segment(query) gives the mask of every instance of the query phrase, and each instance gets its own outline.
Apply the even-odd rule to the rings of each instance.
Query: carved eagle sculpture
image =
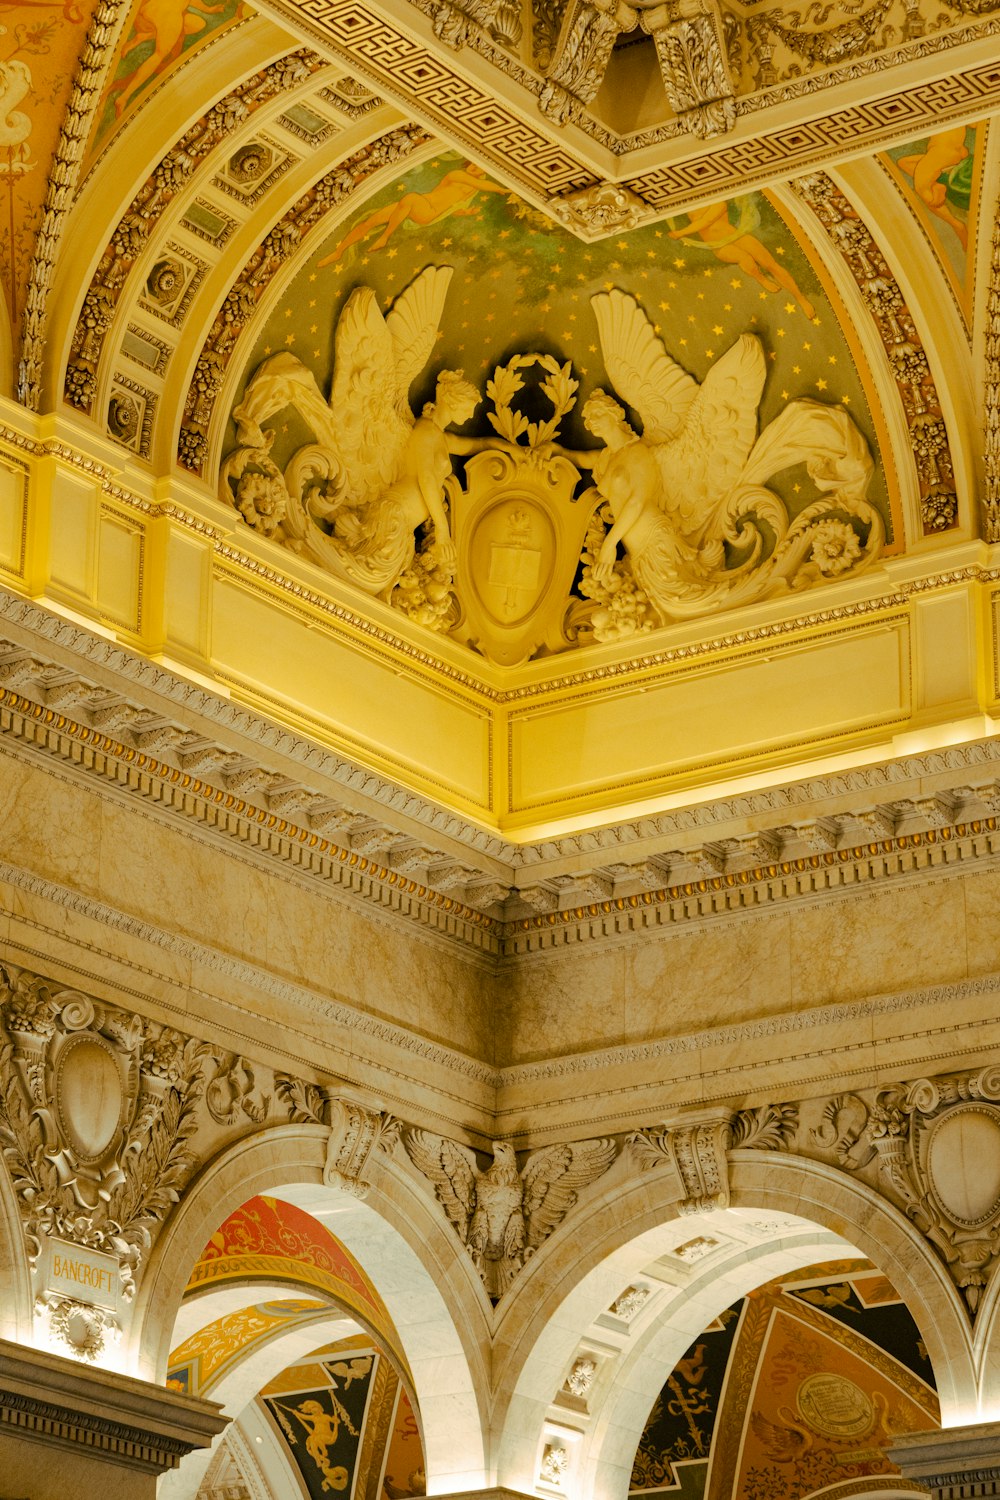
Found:
[[[501,1298],[528,1257],[538,1248],[576,1202],[578,1193],[608,1169],[616,1154],[615,1141],[603,1139],[553,1145],[531,1153],[519,1173],[514,1147],[507,1141],[493,1142],[494,1162],[483,1172],[472,1149],[417,1128],[405,1134],[404,1145],[415,1166],[433,1183],[436,1194],[473,1259],[491,1299]]]

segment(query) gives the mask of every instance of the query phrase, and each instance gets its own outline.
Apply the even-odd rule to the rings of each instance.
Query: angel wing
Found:
[[[396,373],[397,401],[406,418],[412,422],[408,398],[410,385],[425,366],[434,348],[447,293],[453,273],[453,267],[426,267],[395,301],[384,321],[392,339]]]
[[[479,1173],[474,1153],[468,1148],[418,1128],[407,1130],[403,1138],[405,1149],[416,1167],[433,1183],[437,1197],[465,1244],[470,1223],[476,1204]]]
[[[757,435],[757,413],[766,374],[766,364],[759,340],[754,335],[742,335],[709,371],[688,410],[682,432],[674,442],[656,451],[664,483],[664,509],[678,516],[684,531],[696,528],[718,502],[724,499],[741,479]]]
[[[345,304],[336,328],[334,380],[329,403],[337,455],[350,480],[350,488],[355,504],[374,500],[395,480],[414,419],[408,400],[409,387],[433,350],[452,270],[447,267],[426,267],[397,299],[387,317],[382,314],[372,287],[356,287]]]
[[[699,389],[697,382],[667,355],[646,314],[633,297],[617,290],[594,295],[591,300],[597,323],[605,367],[615,390],[639,413],[644,425],[643,437],[651,443],[661,443],[678,435]]]
[[[530,1249],[536,1249],[560,1222],[577,1200],[578,1191],[592,1182],[608,1168],[616,1155],[615,1141],[608,1139],[598,1139],[571,1144],[567,1143],[547,1147],[533,1153],[528,1158],[522,1173],[523,1189],[523,1214],[527,1229],[527,1244]]]

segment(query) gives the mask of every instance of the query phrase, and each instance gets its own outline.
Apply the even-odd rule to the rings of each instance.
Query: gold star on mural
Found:
[[[314,324],[310,326],[310,330],[309,328],[310,333],[315,334],[318,330],[318,325]]]
[[[713,326],[712,332],[718,337],[722,335],[724,330],[721,325],[717,324]]]
[[[826,390],[827,388],[827,381],[821,378],[816,380],[816,388],[821,391]]]
[[[609,263],[609,268],[616,270],[621,269],[621,263],[616,260]]]
[[[714,350],[706,350],[705,353],[706,357],[710,359],[714,358]]]
[[[837,361],[837,357],[834,353],[828,356],[828,362],[832,365],[836,365]]]
[[[310,299],[308,305],[311,309],[316,306],[316,299]]]
[[[730,284],[733,289],[741,289],[743,284],[741,279],[735,278],[731,280]]]
[[[313,358],[317,360],[320,356],[320,349],[313,349]]]
[[[801,485],[798,483],[793,484],[793,489],[795,493],[799,493],[801,490]]]
[[[842,403],[846,405],[850,405],[850,398],[848,395],[844,395],[841,399]]]
[[[682,337],[679,342],[682,346],[686,346],[688,342],[687,338]]]
[[[797,365],[792,366],[793,373],[797,374],[801,373],[801,367]]]
[[[683,269],[685,265],[685,260],[682,256],[674,259],[673,264],[677,269]]]
[[[290,318],[292,314],[292,309],[289,307],[284,310],[284,315],[286,318]]]
[[[588,347],[588,352],[593,353],[597,353],[597,346],[591,343]]]
[[[781,395],[781,400],[789,400],[789,392],[786,390],[782,390]]]
[[[785,337],[785,331],[782,327],[776,330],[777,337]]]
[[[785,252],[784,248],[780,246],[776,248],[776,255],[783,256]]]
[[[291,332],[285,336],[285,345],[291,345],[295,343],[296,337],[295,333]]]
[[[791,302],[785,303],[784,309],[788,314],[792,314],[795,310],[795,304]]]
[[[811,343],[808,341],[803,341],[803,348],[806,352],[811,350]]]
[[[702,291],[696,294],[698,300],[705,300],[705,295]]]

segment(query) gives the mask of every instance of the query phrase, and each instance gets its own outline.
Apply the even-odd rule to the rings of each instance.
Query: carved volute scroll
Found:
[[[640,1173],[661,1167],[670,1170],[676,1179],[678,1207],[681,1213],[696,1213],[729,1206],[729,1177],[727,1153],[732,1123],[731,1110],[697,1111],[692,1117],[676,1125],[638,1131],[628,1137],[628,1143]]]

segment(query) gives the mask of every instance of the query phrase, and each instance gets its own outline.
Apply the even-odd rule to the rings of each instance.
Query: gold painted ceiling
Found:
[[[872,618],[916,578],[944,578],[966,545],[994,536],[982,420],[997,179],[995,24],[990,7],[862,3],[843,15],[812,6],[631,7],[410,5],[150,6],[139,1],[40,20],[37,5],[6,7],[8,391],[75,474],[99,474],[100,495],[81,510],[77,476],[55,481],[47,530],[12,498],[0,542],[5,583],[54,604],[488,826],[518,829],[644,804],[694,780],[876,741],[927,718],[912,628]],[[745,644],[787,638],[766,716]],[[605,720],[573,706],[614,700],[632,755],[610,757]],[[714,688],[680,665],[698,656],[727,682],[728,729]],[[681,721],[700,725],[693,742],[672,743]]]

